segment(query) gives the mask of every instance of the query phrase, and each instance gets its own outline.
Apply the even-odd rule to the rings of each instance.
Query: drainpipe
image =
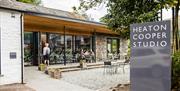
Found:
[[[21,34],[21,82],[23,85],[24,81],[24,48],[23,50],[24,46],[23,48],[24,42],[23,44],[24,39],[24,35],[23,30],[24,30],[23,27],[24,26],[23,21],[23,13],[21,13],[20,20]]]

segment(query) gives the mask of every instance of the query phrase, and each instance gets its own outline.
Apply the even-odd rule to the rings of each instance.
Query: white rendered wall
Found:
[[[1,67],[2,75],[5,75],[2,77],[0,77],[0,85],[7,84],[17,83],[21,83],[21,17],[20,19],[21,13],[9,11],[0,9],[0,23],[1,45]],[[16,59],[10,59],[10,52],[16,52],[17,54]],[[13,16],[15,17],[12,17]]]

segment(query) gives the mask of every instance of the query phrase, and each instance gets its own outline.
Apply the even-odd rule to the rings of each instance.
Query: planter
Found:
[[[86,62],[84,61],[86,60],[80,60],[80,68],[86,68],[87,66]]]
[[[48,67],[44,64],[40,64],[38,68],[40,71],[45,71],[47,68]]]
[[[50,76],[51,77],[56,79],[60,79],[62,77],[61,72],[61,70],[59,69],[48,69],[48,73]]]

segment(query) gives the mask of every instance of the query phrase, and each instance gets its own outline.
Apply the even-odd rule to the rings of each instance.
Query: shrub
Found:
[[[173,86],[171,86],[173,90],[178,91],[180,90],[180,51],[175,53],[174,54],[172,57],[172,84],[171,85]]]

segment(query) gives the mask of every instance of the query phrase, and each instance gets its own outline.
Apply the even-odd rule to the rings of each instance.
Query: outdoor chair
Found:
[[[125,66],[130,64],[130,58],[126,56],[125,57],[125,61],[124,62],[120,62],[119,65],[119,67],[121,67],[123,71],[124,74],[125,72]]]
[[[118,65],[117,64],[113,64],[112,61],[105,61],[104,64],[104,72],[102,73],[107,74],[105,73],[113,74],[117,73],[117,67]]]
[[[110,71],[111,66],[111,62],[109,61],[105,62],[104,63],[104,72],[102,73],[106,74],[104,73],[109,73]]]

